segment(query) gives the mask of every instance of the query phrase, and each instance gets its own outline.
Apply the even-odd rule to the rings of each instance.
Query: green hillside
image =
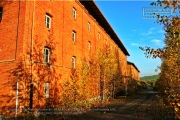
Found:
[[[151,76],[145,76],[140,78],[140,80],[157,80],[159,77],[159,75],[153,75]]]

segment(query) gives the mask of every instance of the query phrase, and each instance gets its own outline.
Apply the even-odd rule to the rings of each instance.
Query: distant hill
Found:
[[[159,77],[159,75],[153,75],[151,76],[145,76],[140,78],[140,80],[157,80]]]

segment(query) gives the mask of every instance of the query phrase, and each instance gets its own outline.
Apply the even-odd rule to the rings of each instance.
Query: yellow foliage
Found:
[[[180,87],[179,89],[180,83],[180,36],[180,18],[177,16],[173,16],[163,17],[164,16],[160,17],[157,20],[158,23],[162,23],[164,25],[165,35],[165,41],[164,39],[165,46],[164,48],[152,49],[150,47],[146,47],[144,48],[140,47],[141,50],[145,51],[145,56],[148,58],[152,57],[153,58],[158,58],[162,59],[162,63],[160,68],[161,70],[160,77],[156,83],[156,87],[164,98],[164,100],[174,106],[174,110],[178,113],[179,112],[180,102],[179,104],[180,98],[178,95],[179,95]],[[165,1],[163,0],[156,3],[158,3],[166,8],[171,7],[174,11],[175,12],[179,12],[180,10],[179,0],[169,0]],[[153,3],[153,4],[150,5],[158,5]]]

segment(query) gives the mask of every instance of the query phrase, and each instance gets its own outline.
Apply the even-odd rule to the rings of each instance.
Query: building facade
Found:
[[[130,78],[137,81],[140,81],[139,71],[140,72],[134,63],[128,61],[127,64],[128,62],[128,67],[127,65],[128,69],[128,76],[132,77]]]
[[[82,63],[86,62],[88,66],[92,69],[94,68],[89,65],[97,63],[92,61],[96,58],[98,51],[101,51],[103,55],[107,56],[111,54],[107,51],[116,51],[116,60],[118,60],[118,64],[114,66],[117,66],[122,76],[126,76],[128,72],[127,65],[127,56],[130,55],[101,12],[93,1],[56,1],[52,0],[48,1],[22,1],[4,1],[0,2],[0,64],[1,81],[0,82],[0,98],[1,96],[0,114],[8,114],[14,111],[14,108],[19,109],[27,107],[28,108],[40,108],[45,106],[49,102],[53,103],[53,107],[59,104],[61,93],[66,90],[65,88],[66,84],[69,79],[74,80],[78,79],[75,70],[79,70],[83,67]],[[100,77],[105,74],[105,68],[102,68],[104,74],[99,77],[97,81],[94,81],[98,78],[92,77],[94,74],[89,77],[91,86],[88,90],[96,91],[93,93],[89,93],[89,98],[103,95],[105,77]],[[97,69],[94,73],[100,74]],[[134,77],[139,80],[138,76],[132,76]],[[110,75],[105,78],[111,77]],[[68,85],[72,83],[68,83]],[[69,94],[71,94],[71,90]]]

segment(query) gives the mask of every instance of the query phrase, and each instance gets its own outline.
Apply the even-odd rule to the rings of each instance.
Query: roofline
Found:
[[[133,65],[135,69],[139,72],[140,72],[134,63],[127,61],[127,63]]]
[[[130,56],[130,55],[125,47],[121,41],[118,37],[117,35],[112,28],[106,19],[97,6],[93,0],[86,1],[82,0],[79,0],[80,3],[88,10],[89,14],[91,14],[96,20],[103,29],[104,27],[104,31],[105,30],[107,34],[109,34],[112,39],[118,46],[123,52],[126,56]]]

